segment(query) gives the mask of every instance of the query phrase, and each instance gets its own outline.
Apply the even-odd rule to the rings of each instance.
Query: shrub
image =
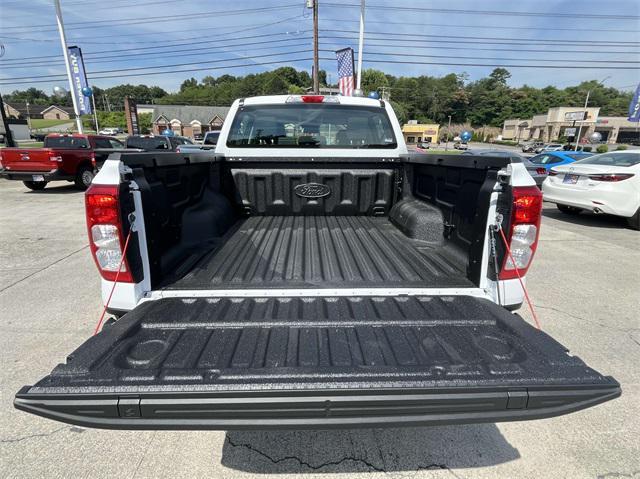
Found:
[[[592,152],[592,149],[594,149],[590,146],[584,146],[582,149],[583,152]]]
[[[621,151],[626,150],[629,148],[625,145],[619,145],[618,147],[617,145],[616,151]]]
[[[603,144],[604,145],[599,145],[596,150],[598,154],[599,153],[607,153],[608,151],[608,146]]]

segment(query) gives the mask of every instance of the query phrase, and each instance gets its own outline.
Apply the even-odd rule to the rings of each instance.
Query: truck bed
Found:
[[[167,283],[166,288],[187,290],[253,287],[267,288],[368,287],[475,287],[466,276],[464,264],[453,252],[442,245],[408,238],[386,217],[354,216],[256,216],[238,221],[234,227],[207,252],[197,251],[184,263],[173,279]]]

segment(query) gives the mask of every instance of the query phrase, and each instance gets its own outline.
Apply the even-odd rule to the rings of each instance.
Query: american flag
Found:
[[[336,54],[338,65],[339,87],[341,94],[345,96],[352,96],[354,88],[354,56],[352,48],[346,48],[335,52]]]

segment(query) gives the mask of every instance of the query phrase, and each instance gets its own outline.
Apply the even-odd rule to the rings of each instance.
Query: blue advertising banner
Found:
[[[628,121],[633,122],[640,122],[640,84],[639,84],[634,95],[629,107],[629,112]]]
[[[92,113],[91,103],[91,99],[83,94],[83,89],[88,87],[81,49],[76,46],[70,46],[68,49],[68,55],[73,83],[73,91],[71,92],[75,97],[80,115]]]

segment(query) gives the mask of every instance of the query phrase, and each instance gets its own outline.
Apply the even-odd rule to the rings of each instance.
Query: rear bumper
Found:
[[[0,177],[11,180],[28,181],[33,181],[33,176],[36,175],[43,176],[45,181],[49,182],[53,181],[74,180],[74,176],[66,173],[58,169],[54,169],[49,171],[16,171],[4,169],[0,169]]]
[[[583,189],[573,189],[558,185],[554,185],[549,181],[545,181],[542,188],[544,201],[584,209],[590,211],[624,217],[630,217],[634,215],[640,205],[631,199],[633,193],[622,190],[609,189],[607,185],[603,184],[593,188]]]
[[[18,409],[48,418],[85,427],[113,429],[165,430],[312,429],[419,426],[529,420],[553,417],[584,409],[618,397],[621,393],[620,385],[611,378],[608,385],[544,386],[524,388],[453,388],[445,389],[392,391],[386,390],[362,392],[354,391],[293,391],[260,395],[249,393],[152,393],[129,396],[125,394],[79,395],[73,398],[63,395],[30,393],[27,386],[16,395],[14,406]]]

